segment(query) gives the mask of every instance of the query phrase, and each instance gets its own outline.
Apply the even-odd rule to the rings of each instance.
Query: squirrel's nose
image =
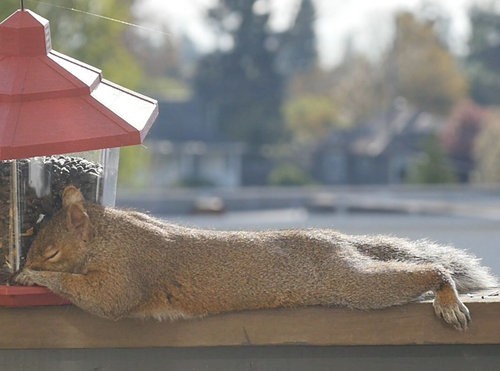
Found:
[[[23,269],[27,269],[36,270],[36,264],[32,263],[34,262],[30,260],[27,260],[24,265],[23,268]]]

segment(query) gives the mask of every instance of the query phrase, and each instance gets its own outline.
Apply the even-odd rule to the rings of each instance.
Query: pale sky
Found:
[[[385,46],[390,38],[392,30],[392,14],[397,10],[405,9],[410,10],[419,9],[425,4],[437,5],[447,13],[451,19],[450,32],[454,37],[454,48],[460,52],[464,47],[464,42],[469,29],[466,12],[471,4],[486,0],[366,0],[315,0],[317,16],[316,28],[320,55],[323,64],[332,65],[341,58],[347,38],[351,35],[356,46],[366,52],[375,55]],[[213,36],[203,19],[204,11],[216,0],[186,0],[182,1],[150,0],[143,0],[137,11],[158,23],[166,22],[173,34],[186,33],[201,49],[206,51],[213,47],[214,43]],[[271,0],[274,17],[271,22],[278,30],[287,26],[297,10],[300,0]]]

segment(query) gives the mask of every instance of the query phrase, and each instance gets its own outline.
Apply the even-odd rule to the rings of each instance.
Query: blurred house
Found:
[[[152,154],[151,163],[153,171],[151,175],[151,187],[178,186],[204,186],[235,187],[241,185],[241,172],[243,148],[243,144],[227,140],[217,131],[213,120],[203,114],[201,104],[197,99],[179,102],[159,102],[159,117],[149,133],[146,143]]]
[[[325,184],[399,184],[405,182],[410,168],[422,154],[422,148],[423,140],[431,134],[438,133],[444,124],[441,119],[426,112],[419,111],[410,105],[403,99],[397,99],[387,111],[348,131],[332,131],[328,138],[318,147],[314,157],[313,171],[316,178]]]

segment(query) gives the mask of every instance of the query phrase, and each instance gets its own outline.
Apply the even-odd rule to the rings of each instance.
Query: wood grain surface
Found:
[[[159,322],[152,320],[138,320],[130,319],[111,321],[95,317],[71,305],[51,307],[15,308],[0,308],[0,349],[34,349],[129,348],[162,347],[195,347],[259,345],[375,345],[444,344],[500,344],[500,303],[499,290],[495,289],[473,295],[461,296],[472,313],[472,323],[467,331],[459,332],[444,325],[434,314],[431,301],[424,301],[377,311],[360,311],[343,308],[332,308],[316,307],[276,310],[267,310],[232,313],[199,319]]]

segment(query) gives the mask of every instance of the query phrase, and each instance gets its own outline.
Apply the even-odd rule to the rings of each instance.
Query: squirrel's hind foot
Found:
[[[455,289],[451,286],[446,286],[436,291],[436,295],[433,304],[436,315],[444,320],[448,324],[461,331],[466,330],[471,320],[470,312],[466,306],[459,299]]]

